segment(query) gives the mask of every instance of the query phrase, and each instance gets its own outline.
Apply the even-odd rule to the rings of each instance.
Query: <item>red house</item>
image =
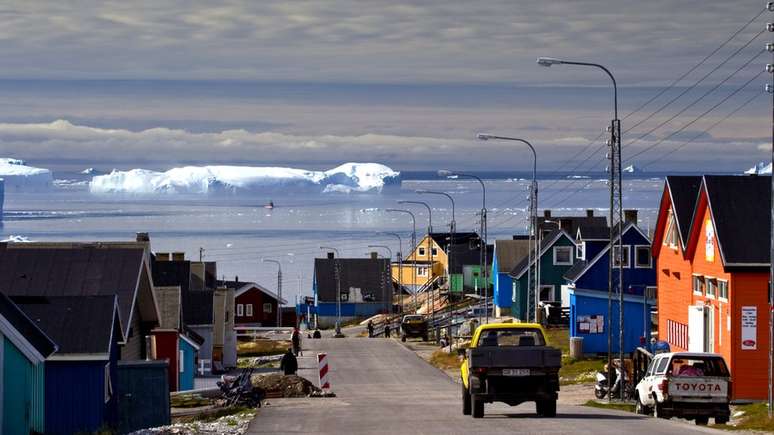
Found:
[[[233,281],[220,281],[219,286],[235,289],[235,322],[236,326],[277,326],[277,319],[278,299],[277,295],[259,284],[252,282],[242,282],[237,280]],[[293,324],[286,324],[283,320],[283,326],[293,326]],[[283,299],[279,302],[284,305],[287,302]]]
[[[758,176],[706,176],[700,177],[667,177],[654,235],[652,252],[656,260],[657,272],[659,327],[660,338],[669,342],[672,349],[723,354],[731,370],[733,383],[732,394],[734,399],[763,399],[767,398],[768,330],[768,300],[771,178]]]

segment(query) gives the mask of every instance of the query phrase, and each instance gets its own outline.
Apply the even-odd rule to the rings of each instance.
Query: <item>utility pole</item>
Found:
[[[277,322],[277,327],[281,327],[282,321],[282,275],[281,262],[277,260],[271,259],[262,259],[263,262],[268,263],[272,263],[277,264],[278,268],[277,283],[277,317],[276,324]]]
[[[201,262],[203,261],[204,253],[205,249],[202,247],[200,247],[199,250],[199,262]]]
[[[770,261],[769,294],[769,345],[768,384],[768,415],[770,419],[774,414],[774,169],[771,175],[771,200],[770,221]],[[772,149],[771,160],[773,170],[774,168],[774,75],[771,84],[766,86],[766,90],[772,95]],[[774,55],[772,55],[772,62],[766,66],[768,73],[774,73]],[[774,12],[774,2],[768,2],[766,7],[769,12]],[[766,48],[770,53],[774,53],[774,43],[767,43]],[[774,23],[767,23],[767,30],[769,33],[774,32]]]
[[[336,310],[337,318],[335,326],[335,337],[345,337],[341,332],[341,290],[340,283],[341,275],[340,267],[339,252],[336,248],[321,246],[320,249],[333,251],[335,255],[334,262],[334,276],[336,284]]]

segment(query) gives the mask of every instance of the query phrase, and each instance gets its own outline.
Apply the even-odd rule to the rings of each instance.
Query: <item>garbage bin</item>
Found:
[[[583,337],[570,337],[570,357],[574,359],[579,359],[583,357]]]

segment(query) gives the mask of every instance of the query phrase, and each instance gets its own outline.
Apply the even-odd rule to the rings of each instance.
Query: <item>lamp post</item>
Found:
[[[389,266],[392,262],[392,251],[390,247],[385,245],[368,245],[368,248],[372,249],[377,248],[381,248],[387,250],[388,254],[388,264]],[[388,272],[389,270],[390,275],[386,281],[389,282],[390,287],[392,288],[391,267],[388,267]],[[390,291],[390,310],[392,306],[392,295]]]
[[[387,235],[392,236],[397,238],[399,242],[399,250],[397,254],[397,260],[399,265],[398,276],[399,287],[400,291],[401,303],[401,311],[403,311],[403,302],[402,287],[403,289],[402,274],[403,265],[402,258],[402,240],[401,236],[397,233],[391,232],[380,232],[379,234]],[[393,312],[392,307],[394,297],[391,297],[391,313]]]
[[[771,233],[770,246],[769,294],[769,341],[768,364],[768,415],[770,419],[774,414],[774,172],[773,170],[771,181],[771,193],[770,228]],[[766,84],[765,88],[768,93],[772,94],[772,134],[771,138],[772,142],[771,159],[772,168],[774,168],[774,77],[771,84]],[[766,65],[766,70],[770,73],[774,73],[774,57],[772,63]],[[767,2],[766,8],[770,12],[774,12],[774,2]],[[774,43],[767,43],[766,48],[768,52],[774,52]],[[774,23],[768,23],[766,27],[769,33],[774,32]]]
[[[416,250],[416,220],[414,215],[411,211],[402,209],[393,209],[389,208],[384,211],[391,212],[408,214],[412,219],[412,235],[411,244]],[[416,253],[415,251],[412,260],[413,265],[412,282],[412,290],[413,302],[416,310],[417,303],[416,292]]]
[[[434,303],[435,305],[434,296],[434,290],[431,288],[434,276],[434,265],[433,250],[434,242],[431,235],[433,231],[432,226],[432,209],[427,202],[420,201],[400,200],[398,204],[412,204],[424,206],[428,212],[428,222],[427,247],[429,258],[428,278],[426,282],[430,296],[429,298],[431,311],[431,324],[434,324],[435,316]]]
[[[486,321],[488,324],[489,318],[489,313],[488,309],[489,305],[488,298],[488,282],[487,259],[487,224],[486,217],[487,213],[486,206],[486,185],[480,177],[470,174],[456,172],[448,170],[439,170],[438,175],[442,177],[458,177],[475,179],[479,182],[482,188],[481,230],[481,237],[483,238],[481,246],[481,252],[480,256],[481,266],[484,282],[484,288],[485,310]]]
[[[533,154],[533,167],[529,201],[530,213],[529,236],[532,249],[529,254],[528,263],[530,270],[532,267],[532,260],[535,259],[535,282],[532,287],[532,295],[528,295],[528,316],[532,314],[537,321],[538,302],[540,291],[540,281],[539,277],[540,273],[540,255],[539,251],[540,247],[537,241],[536,225],[538,204],[538,186],[536,176],[537,157],[535,149],[531,143],[525,139],[482,133],[478,133],[476,137],[480,140],[503,140],[520,142],[527,145]],[[530,287],[531,274],[528,271],[528,290]],[[531,302],[534,306],[530,307]]]
[[[273,263],[278,266],[277,283],[277,327],[281,327],[282,321],[282,271],[281,262],[277,260],[271,259],[262,259],[262,262],[267,263]]]
[[[614,287],[614,271],[616,258],[618,262],[619,320],[619,354],[620,362],[623,366],[624,343],[623,324],[623,270],[622,257],[623,251],[621,230],[623,226],[621,155],[621,130],[617,104],[617,84],[614,76],[607,68],[599,64],[564,60],[546,57],[541,57],[536,61],[539,65],[548,67],[563,64],[598,68],[605,72],[611,80],[613,85],[613,107],[614,117],[609,128],[612,137],[608,142],[610,149],[609,157],[610,197],[610,230],[609,235],[610,257],[608,275],[608,329],[607,333],[608,343],[608,379],[612,379],[613,370],[612,365],[612,295]],[[620,389],[621,398],[623,401],[625,389],[624,381],[622,377]],[[618,236],[618,251],[616,256],[614,245],[616,236]]]
[[[334,273],[336,284],[336,313],[337,317],[335,325],[335,337],[342,337],[344,336],[341,331],[341,298],[340,275],[339,252],[336,248],[323,246],[320,246],[320,249],[323,250],[333,251],[335,253],[334,266]]]

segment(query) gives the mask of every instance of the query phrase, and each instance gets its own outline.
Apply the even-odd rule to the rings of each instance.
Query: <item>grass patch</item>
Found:
[[[744,405],[733,406],[732,411],[732,416],[740,411],[745,413],[736,419],[736,424],[732,425],[727,424],[721,425],[712,425],[713,428],[729,430],[744,430],[759,431],[774,432],[774,419],[770,419],[768,416],[766,403],[756,403]]]
[[[175,395],[170,397],[170,406],[177,408],[190,408],[204,406],[209,405],[211,401],[197,394],[183,394],[179,395]]]
[[[563,355],[569,354],[569,329],[565,328],[550,328],[545,330],[547,339],[550,346],[560,349]]]
[[[610,403],[605,402],[601,402],[594,400],[590,400],[584,403],[584,407],[585,406],[603,409],[620,410],[618,411],[634,412],[635,408],[635,405],[631,404],[614,402]]]
[[[256,359],[253,357],[240,357],[237,361],[237,368],[279,368],[280,364],[280,360],[274,361],[265,361],[261,363],[256,363]]]
[[[561,385],[568,385],[595,382],[597,372],[603,369],[606,360],[597,358],[591,359],[573,359],[565,355],[562,359],[562,366],[559,373]]]
[[[239,357],[254,357],[281,354],[285,353],[291,346],[291,342],[286,340],[279,340],[257,339],[253,341],[239,343],[237,347],[237,353]]]
[[[429,361],[431,365],[443,370],[452,369],[459,369],[462,363],[461,359],[454,353],[448,353],[441,350],[436,350],[431,356]]]

